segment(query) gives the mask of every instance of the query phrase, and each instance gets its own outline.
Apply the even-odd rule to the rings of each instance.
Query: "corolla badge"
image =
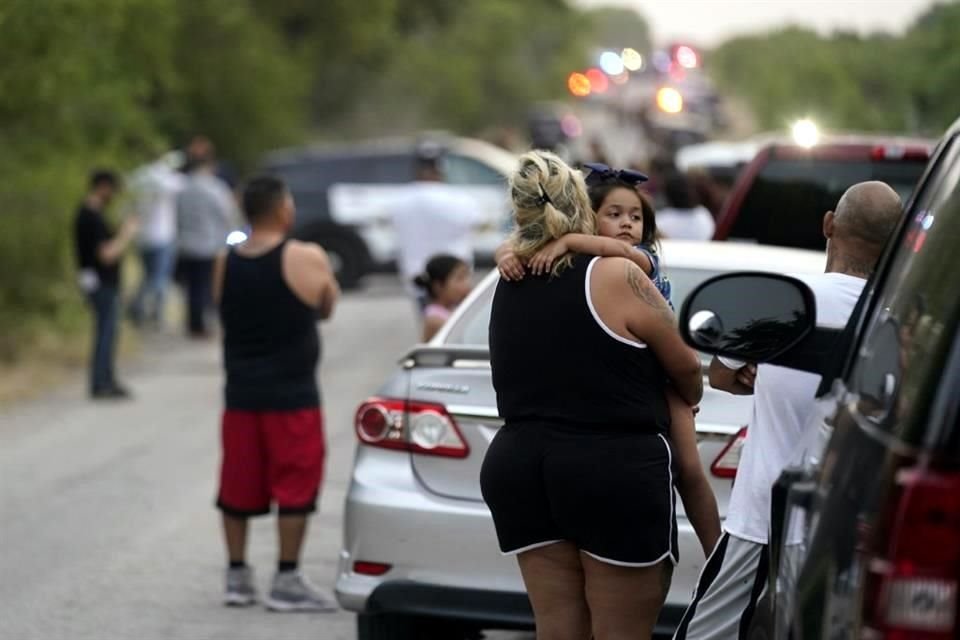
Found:
[[[434,383],[419,383],[416,389],[423,391],[432,391],[444,393],[467,394],[470,392],[470,387],[465,385]]]

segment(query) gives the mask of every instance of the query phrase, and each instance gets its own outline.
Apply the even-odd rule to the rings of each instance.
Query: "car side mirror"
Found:
[[[680,331],[686,343],[697,350],[755,363],[771,361],[797,345],[815,329],[816,310],[813,292],[801,280],[777,274],[741,272],[720,275],[703,282],[685,300],[679,318]]]

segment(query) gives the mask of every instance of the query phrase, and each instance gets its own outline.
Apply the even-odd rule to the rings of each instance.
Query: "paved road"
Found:
[[[173,335],[148,339],[142,356],[123,369],[138,399],[128,404],[93,405],[84,398],[81,379],[39,400],[0,414],[0,614],[0,637],[21,640],[93,639],[276,640],[294,639],[343,640],[356,637],[352,614],[270,614],[261,609],[229,610],[219,605],[224,561],[216,512],[212,506],[218,457],[218,421],[221,381],[217,345],[189,343]],[[335,576],[342,508],[354,447],[351,417],[358,402],[373,391],[415,336],[411,306],[396,287],[380,281],[362,294],[348,296],[323,332],[326,349],[321,378],[325,392],[329,450],[327,478],[320,515],[313,521],[304,560],[305,571],[318,583],[330,587]],[[269,581],[275,560],[273,522],[262,518],[254,524],[250,559],[257,569],[261,589]]]

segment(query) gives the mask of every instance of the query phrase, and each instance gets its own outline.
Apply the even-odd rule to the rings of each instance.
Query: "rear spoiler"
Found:
[[[421,345],[417,345],[400,359],[400,364],[404,369],[425,368],[490,368],[489,348],[482,346],[462,346],[444,347]]]

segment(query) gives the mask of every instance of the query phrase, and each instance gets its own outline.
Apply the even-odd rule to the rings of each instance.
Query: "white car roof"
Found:
[[[695,268],[722,271],[765,271],[781,273],[821,273],[825,270],[826,252],[730,241],[718,242],[697,242],[666,239],[662,241],[661,261],[663,268]]]
[[[519,167],[518,156],[511,152],[489,143],[481,140],[468,138],[455,138],[450,144],[450,148],[455,150],[465,155],[473,157],[483,162],[507,178]]]
[[[717,166],[732,167],[750,162],[762,145],[754,141],[729,142],[721,141],[714,141],[682,147],[676,154],[675,163],[678,168],[684,171],[696,168]]]

